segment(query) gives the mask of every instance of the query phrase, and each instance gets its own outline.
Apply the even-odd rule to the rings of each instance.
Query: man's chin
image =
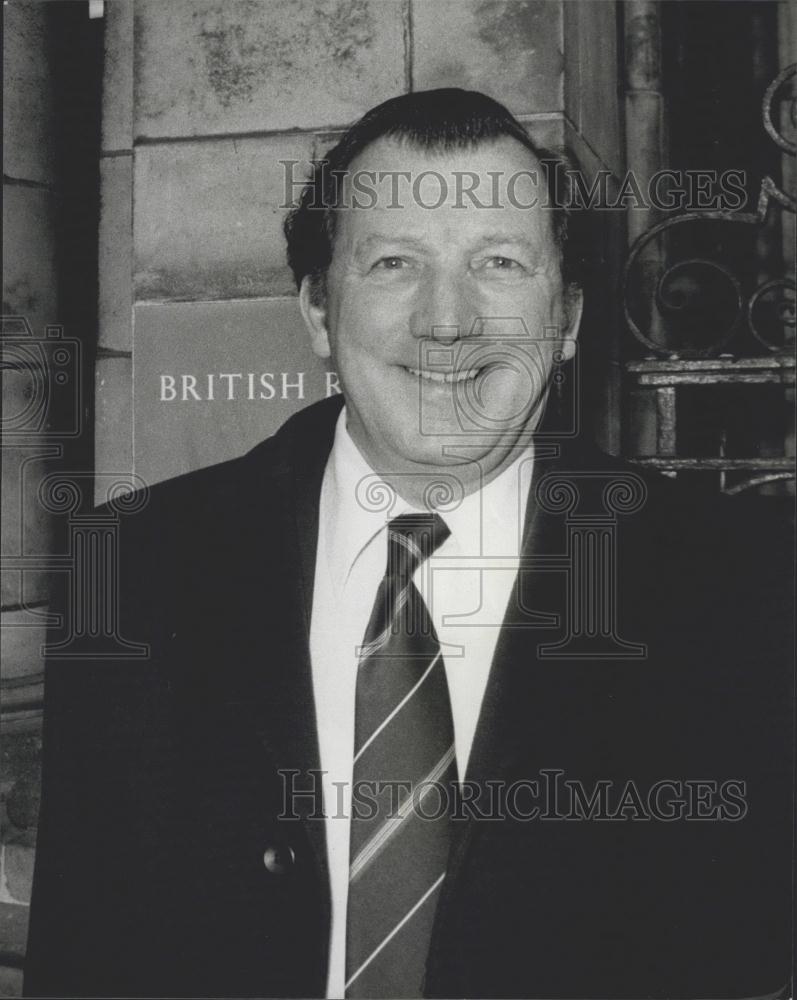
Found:
[[[437,470],[450,472],[459,468],[465,473],[469,467],[475,469],[490,464],[491,455],[496,451],[495,443],[486,442],[483,438],[475,438],[459,430],[420,437],[410,442],[406,442],[402,452],[410,465],[419,471],[428,471],[431,476]]]

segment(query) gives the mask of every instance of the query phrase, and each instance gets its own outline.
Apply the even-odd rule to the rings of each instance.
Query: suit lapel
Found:
[[[281,769],[297,771],[294,788],[308,788],[316,771],[315,786],[320,797],[320,762],[309,641],[318,529],[319,500],[326,462],[333,442],[335,421],[343,403],[340,396],[301,412],[280,431],[274,442],[277,452],[273,466],[260,470],[265,480],[259,495],[271,494],[275,525],[263,558],[269,577],[267,588],[276,603],[275,633],[271,641],[272,663],[267,682],[269,688],[263,700],[265,710],[260,736],[273,762]],[[296,799],[296,812],[305,819],[304,826],[325,883],[328,878],[324,820],[309,818],[314,808],[309,796]],[[262,646],[263,638],[260,621],[255,617],[253,624],[257,643]]]
[[[610,652],[598,663],[575,654],[562,658],[540,658],[538,648],[555,642],[569,625],[562,617],[567,613],[569,594],[567,511],[556,512],[556,491],[546,490],[548,501],[544,508],[538,501],[537,492],[545,478],[557,472],[554,482],[581,469],[606,469],[606,460],[597,453],[570,446],[561,458],[551,446],[538,446],[527,507],[521,566],[515,591],[511,595],[492,662],[466,776],[468,781],[484,788],[486,782],[534,777],[528,771],[554,767],[599,768],[607,749],[601,714],[613,707],[615,719],[630,677],[636,677],[640,672],[635,660],[615,659]],[[484,823],[470,815],[466,820],[453,822],[452,848],[448,870],[450,883],[455,881],[476,828]],[[594,487],[581,481],[578,491],[600,490],[602,479]],[[587,495],[587,509],[597,501]]]
[[[537,445],[523,536],[522,561],[515,587],[511,594],[493,657],[466,774],[466,781],[480,787],[504,776],[522,745],[527,751],[535,736],[530,714],[529,693],[536,667],[536,647],[546,639],[546,629],[558,625],[562,609],[554,588],[547,585],[552,575],[534,569],[536,559],[558,552],[560,519],[535,503],[535,491],[542,478],[560,465],[557,447]],[[453,886],[478,822],[470,814],[466,820],[452,823],[452,838],[447,883]]]

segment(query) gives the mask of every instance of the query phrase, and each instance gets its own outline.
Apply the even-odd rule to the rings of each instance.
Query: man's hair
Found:
[[[325,276],[331,262],[341,188],[341,178],[359,154],[379,138],[391,138],[429,152],[465,150],[506,137],[513,138],[527,149],[543,167],[552,214],[553,235],[559,254],[564,284],[582,286],[585,240],[572,238],[573,222],[585,212],[571,212],[572,175],[576,168],[574,157],[535,146],[521,123],[500,103],[482,93],[454,88],[446,88],[404,94],[386,101],[370,110],[350,128],[324,158],[313,162],[311,176],[302,191],[298,204],[290,210],[284,224],[288,260],[298,289],[305,277],[311,277],[314,300],[322,297]]]

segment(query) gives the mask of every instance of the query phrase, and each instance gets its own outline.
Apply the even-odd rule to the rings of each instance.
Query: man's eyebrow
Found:
[[[481,249],[486,246],[499,244],[518,247],[536,255],[540,253],[541,249],[538,243],[520,235],[503,233],[499,231],[495,231],[481,236],[475,245],[475,249]]]
[[[410,236],[392,233],[372,233],[356,241],[356,251],[365,251],[386,244],[393,246],[403,246],[420,250],[428,248],[424,241]],[[540,253],[541,248],[537,242],[516,234],[495,231],[481,236],[474,245],[474,249],[481,249],[486,246],[499,244],[518,247],[536,255]]]
[[[422,241],[412,237],[391,233],[372,233],[367,236],[357,240],[355,246],[357,251],[366,251],[375,246],[380,246],[384,244],[397,245],[415,249],[424,249],[425,245]]]

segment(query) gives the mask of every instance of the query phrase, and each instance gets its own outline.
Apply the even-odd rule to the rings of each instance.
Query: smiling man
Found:
[[[325,216],[311,208],[320,192],[311,185],[287,226],[291,250],[297,224],[335,226],[329,267],[296,274],[302,311],[317,355],[333,359],[345,400],[323,484],[310,640],[326,802],[340,789],[342,812],[350,815],[352,783],[406,780],[411,786],[428,777],[453,741],[452,773],[465,774],[499,629],[515,578],[511,570],[489,567],[487,559],[503,556],[516,570],[532,462],[531,433],[539,422],[555,363],[573,355],[581,307],[581,290],[563,283],[561,257],[540,164],[525,133],[505,134],[512,121],[486,98],[444,92],[391,102],[372,113],[370,125],[381,120],[382,135],[367,144],[350,132],[345,174],[337,166],[340,147],[329,156],[339,186]],[[332,925],[329,994],[419,996],[449,835],[409,815],[382,852],[360,871],[355,846],[389,824],[393,805],[386,793],[378,814],[359,829],[340,818],[328,825],[327,846],[332,866]],[[428,606],[435,626],[416,654],[405,636],[402,664],[382,648],[380,660],[359,655],[386,563],[403,522],[421,532],[436,492],[447,513],[430,522],[436,565],[446,558],[460,564],[434,576],[434,588],[420,565],[414,570],[424,598],[411,586],[421,614]],[[490,202],[463,203],[457,181],[465,167],[478,178],[492,178]],[[362,495],[364,484],[387,487],[393,501],[373,508]],[[364,176],[377,182],[367,206],[359,208],[354,190]],[[482,127],[481,141],[468,140],[463,112]],[[360,729],[379,733],[359,757]],[[522,206],[518,199],[518,178],[526,181]],[[407,132],[413,117],[420,134],[415,139]],[[393,178],[412,180],[402,191]],[[374,683],[378,669],[390,675]]]
[[[486,484],[517,458],[518,444],[527,442],[541,414],[556,351],[559,362],[573,356],[581,309],[581,290],[562,279],[561,252],[548,202],[543,168],[523,132],[523,143],[485,121],[482,142],[467,144],[461,123],[429,122],[426,138],[414,142],[404,133],[382,135],[352,159],[342,193],[343,206],[335,212],[334,254],[324,275],[300,275],[300,303],[317,354],[333,358],[347,404],[346,430],[369,465],[387,477],[406,474],[396,487],[406,494],[413,476],[431,475],[443,465],[455,465],[466,494]],[[360,209],[349,190],[356,177],[421,179],[387,197],[387,186],[375,186],[376,200]],[[458,179],[465,168],[479,178],[491,178],[490,201],[463,202]],[[478,399],[477,411],[490,416],[488,429],[474,424],[468,403]],[[402,101],[379,110],[383,117],[401,114]],[[518,178],[526,182],[521,199]]]
[[[728,503],[700,502],[595,450],[552,405],[575,357],[582,306],[579,266],[587,252],[553,193],[551,163],[504,108],[481,93],[441,90],[401,96],[370,111],[317,166],[286,226],[289,258],[313,349],[338,371],[343,395],[308,408],[243,458],[157,486],[120,538],[122,634],[151,647],[144,665],[89,660],[53,665],[47,677],[44,786],[26,978],[27,995],[419,997],[776,997],[789,976],[790,719],[789,598],[778,525]]]

